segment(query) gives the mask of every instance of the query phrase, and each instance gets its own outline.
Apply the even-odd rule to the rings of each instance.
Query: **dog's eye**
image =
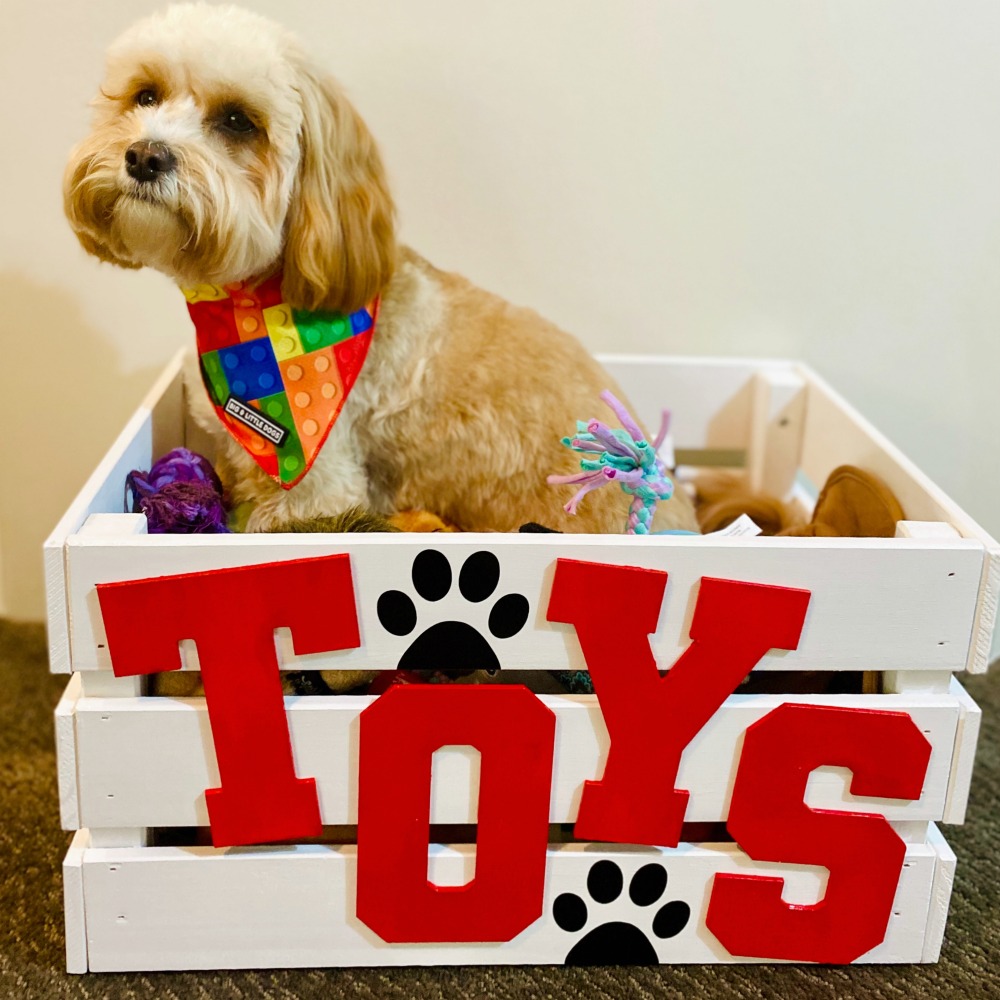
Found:
[[[223,130],[236,135],[244,136],[249,135],[257,131],[257,127],[247,114],[241,108],[235,107],[224,108],[219,116],[218,123]]]
[[[135,105],[145,107],[156,105],[158,101],[157,93],[151,89],[144,89],[137,94],[135,98]]]

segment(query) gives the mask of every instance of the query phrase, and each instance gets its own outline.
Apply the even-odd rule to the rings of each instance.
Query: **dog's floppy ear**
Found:
[[[330,79],[322,79],[305,69],[300,76],[303,121],[300,138],[301,160],[287,220],[283,281],[284,294],[291,305],[308,310],[355,311],[368,303],[386,286],[394,268],[396,252],[393,205],[378,149],[364,122]]]

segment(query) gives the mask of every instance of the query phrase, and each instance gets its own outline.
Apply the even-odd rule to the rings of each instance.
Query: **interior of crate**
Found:
[[[636,414],[650,428],[657,428],[663,408],[670,410],[672,436],[678,464],[690,469],[723,468],[745,473],[749,487],[780,497],[796,499],[808,506],[831,471],[843,464],[855,464],[879,475],[898,496],[908,521],[949,523],[962,537],[982,537],[982,532],[948,497],[811,371],[796,362],[651,356],[605,355],[600,357],[610,375],[621,385]],[[125,476],[132,468],[146,468],[169,448],[184,445],[212,457],[212,439],[189,420],[181,371],[183,354],[179,354],[164,372],[103,463],[97,469],[62,526],[72,532],[90,513],[121,513]]]
[[[608,371],[623,388],[632,407],[649,428],[658,426],[662,409],[669,408],[675,455],[685,471],[721,468],[742,473],[750,487],[791,501],[807,514],[826,476],[841,464],[854,464],[880,475],[900,499],[907,521],[937,523],[961,538],[989,538],[953,502],[812,372],[795,362],[607,355],[601,357]],[[122,513],[125,475],[133,469],[145,469],[169,449],[183,444],[212,458],[213,441],[188,418],[180,353],[164,372],[49,540],[46,558],[54,572],[60,544],[92,515]]]

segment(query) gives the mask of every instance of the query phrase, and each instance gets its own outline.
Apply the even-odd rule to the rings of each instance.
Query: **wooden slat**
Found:
[[[81,675],[77,674],[71,677],[55,711],[55,725],[57,764],[61,825],[64,830],[77,830],[82,826],[79,819],[78,796],[77,742],[75,730],[76,708],[82,693]]]
[[[937,963],[939,959],[946,929],[957,861],[956,856],[936,826],[932,824],[928,832],[928,845],[933,848],[937,855],[935,865],[924,945],[921,963]]]
[[[43,548],[50,669],[53,673],[68,673],[72,670],[69,614],[64,547],[67,539],[74,535],[90,515],[98,512],[117,513],[122,511],[126,474],[133,469],[148,469],[154,457],[181,442],[183,431],[183,394],[181,368],[184,355],[182,351],[177,353],[162,373],[45,542]]]
[[[220,783],[204,699],[136,698],[84,698],[76,705],[81,821],[87,827],[207,826],[204,790]],[[745,728],[784,702],[908,712],[934,748],[919,801],[861,798],[849,794],[850,774],[843,768],[819,768],[810,778],[806,801],[814,807],[879,811],[894,820],[933,820],[942,817],[948,793],[959,710],[957,696],[828,695],[820,696],[733,695],[684,751],[677,786],[691,791],[686,818],[693,823],[725,820]],[[297,774],[316,778],[323,824],[330,825],[357,823],[358,714],[374,700],[368,696],[286,698]],[[595,696],[538,696],[558,716],[550,822],[575,821],[584,780],[601,777],[609,741]],[[475,823],[478,794],[477,773],[461,750],[449,748],[436,753],[432,823]]]
[[[88,972],[88,951],[85,894],[83,870],[85,854],[90,842],[89,834],[85,829],[76,833],[62,864],[65,923],[65,939],[66,971],[74,975]]]
[[[448,555],[455,579],[466,557],[487,548],[496,553],[502,567],[498,595],[516,592],[526,595],[531,609],[526,626],[512,638],[491,641],[503,669],[586,669],[575,633],[569,626],[548,623],[544,618],[557,557],[664,569],[670,582],[652,648],[662,668],[669,667],[686,647],[696,584],[704,576],[808,589],[813,596],[798,651],[766,654],[758,670],[962,670],[967,662],[983,562],[983,545],[975,540],[740,538],[440,534],[423,538],[371,535],[300,535],[76,537],[68,541],[74,670],[111,669],[95,584],[345,552],[350,553],[363,642],[358,650],[296,658],[288,641],[280,643],[284,669],[393,669],[415,635],[439,620],[465,621],[489,638],[488,617],[493,598],[471,605],[454,585],[445,599],[429,603],[415,596],[409,570],[417,553],[432,547]],[[376,617],[378,597],[390,588],[411,594],[418,610],[418,625],[412,635],[400,638],[387,632]]]
[[[355,917],[356,849],[352,847],[305,846],[226,852],[205,848],[92,849],[85,852],[84,871],[91,970],[118,971],[290,967],[491,964],[561,964],[572,946],[594,926],[617,920],[637,926],[650,940],[663,963],[720,963],[748,961],[730,956],[702,923],[713,876],[719,871],[783,876],[785,900],[805,905],[816,901],[823,890],[821,870],[803,866],[755,864],[732,845],[683,845],[675,851],[647,848],[609,850],[585,843],[549,849],[542,916],[509,943],[387,945]],[[881,963],[922,961],[937,854],[932,846],[912,844],[908,848],[885,939],[859,961]],[[663,942],[650,933],[657,903],[640,909],[632,904],[627,891],[611,904],[597,904],[586,895],[587,875],[593,863],[607,858],[620,866],[627,883],[639,866],[660,862],[670,876],[662,901],[683,900],[691,907],[691,922],[676,936]],[[460,883],[470,869],[475,847],[431,848],[429,875],[440,884]],[[581,931],[569,934],[558,927],[551,915],[554,898],[569,891],[587,900],[589,921]]]
[[[951,772],[951,779],[946,806],[942,821],[946,823],[960,824],[964,823],[970,793],[982,715],[982,710],[954,677],[951,682],[951,692],[958,702],[959,714]]]
[[[803,435],[805,430],[805,409],[806,399],[805,382],[798,372],[783,369],[771,370],[758,371],[753,380],[753,401],[751,419],[751,438],[746,461],[747,484],[750,489],[784,499],[789,495],[795,483],[801,457]]]

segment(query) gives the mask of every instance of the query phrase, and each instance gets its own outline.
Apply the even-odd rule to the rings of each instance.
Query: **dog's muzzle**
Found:
[[[161,142],[139,141],[129,146],[125,153],[126,172],[140,184],[155,181],[161,177],[172,172],[176,166],[176,158],[168,146]]]

